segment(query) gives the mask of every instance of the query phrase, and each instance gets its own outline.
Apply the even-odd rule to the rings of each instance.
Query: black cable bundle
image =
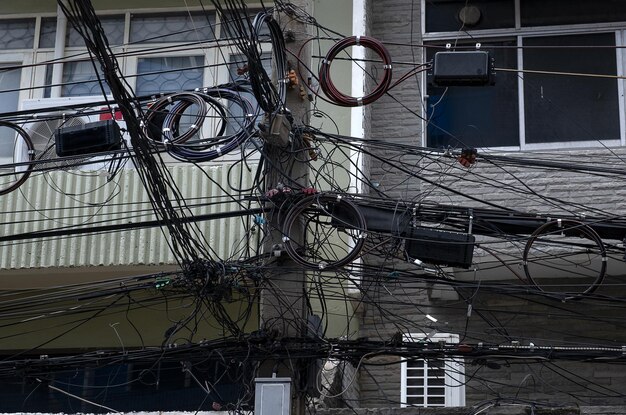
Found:
[[[225,0],[221,2],[214,0],[212,2],[220,16],[221,20],[228,23],[223,25],[223,30],[239,50],[247,59],[248,73],[253,93],[261,109],[267,113],[273,113],[284,110],[286,91],[285,79],[287,72],[287,62],[283,35],[279,25],[273,18],[270,10],[259,13],[251,24],[248,14],[246,5],[243,0]],[[263,25],[267,25],[269,33],[276,70],[279,75],[278,88],[273,84],[271,78],[263,66],[261,56],[261,44],[260,35]]]
[[[170,174],[161,160],[155,160],[152,142],[148,138],[142,128],[139,118],[144,118],[139,101],[122,75],[114,53],[109,46],[106,35],[90,0],[72,0],[65,2],[58,0],[59,6],[74,28],[83,38],[94,63],[94,68],[98,74],[95,59],[99,62],[104,78],[109,86],[113,97],[121,112],[126,123],[135,155],[132,159],[150,198],[153,209],[159,220],[169,229],[170,245],[180,265],[197,262],[210,257],[210,252],[195,237],[202,238],[200,230],[184,221],[185,202],[172,180]],[[169,193],[176,201],[176,206],[170,198]]]
[[[215,159],[235,149],[254,134],[254,127],[258,114],[250,101],[241,94],[251,92],[238,82],[224,85],[204,89],[200,92],[171,94],[154,103],[147,112],[144,132],[159,145],[163,145],[171,156],[181,161],[188,162],[203,162]],[[204,120],[210,107],[217,114],[219,121],[219,126],[214,137],[203,137],[191,140],[201,129]],[[228,114],[229,105],[224,105],[223,100],[238,108],[244,116],[242,120],[235,119],[237,128],[236,132],[227,134]],[[194,123],[185,131],[179,131],[179,122],[185,111],[194,104],[197,109]],[[158,120],[159,116],[163,116],[163,121]]]

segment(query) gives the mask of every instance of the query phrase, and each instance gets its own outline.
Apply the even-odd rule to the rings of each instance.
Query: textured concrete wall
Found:
[[[364,283],[367,299],[377,303],[363,308],[361,336],[389,340],[396,333],[436,331],[441,332],[467,334],[466,342],[491,341],[498,343],[541,341],[551,344],[591,344],[598,339],[617,347],[626,343],[623,312],[605,303],[563,303],[525,293],[525,286],[519,282],[520,291],[516,297],[504,296],[490,289],[456,293],[449,285],[437,286],[421,283],[399,284],[383,277]],[[459,206],[480,206],[479,200],[488,200],[496,205],[534,212],[573,215],[594,215],[595,209],[621,214],[626,206],[626,183],[622,178],[597,176],[572,172],[534,170],[527,167],[496,166],[486,161],[474,165],[470,173],[453,158],[438,153],[427,159],[403,155],[401,160],[416,167],[412,170],[425,180],[410,179],[379,159],[400,158],[396,152],[376,150],[370,162],[370,179],[394,199],[443,203]],[[466,390],[468,406],[496,396],[511,397],[562,404],[591,405],[621,405],[624,401],[620,396],[626,388],[626,376],[619,366],[599,363],[553,362],[521,362],[512,359],[498,362],[474,360],[465,363],[469,381]],[[400,144],[424,145],[422,116],[424,112],[420,79],[414,76],[370,107],[371,122],[368,137]],[[420,2],[405,0],[371,1],[371,35],[386,43],[395,62],[422,62],[422,48],[406,46],[420,44]],[[349,413],[368,414],[431,414],[430,409],[400,409],[400,366],[397,359],[379,357],[373,365],[364,364],[360,369],[361,407],[370,409]],[[626,155],[622,148],[608,150],[600,147],[596,149],[552,150],[550,155],[536,153],[550,160],[576,163],[580,159],[597,160],[597,165],[610,165]],[[581,407],[571,413],[620,413],[624,408]],[[599,291],[601,295],[624,297],[608,284]],[[407,70],[408,66],[394,65],[394,80]],[[423,318],[426,313],[434,313],[439,321],[433,324]],[[468,318],[467,297],[472,299],[473,311]],[[501,275],[509,283],[514,282],[514,274]],[[613,274],[610,282],[620,284],[620,275]],[[520,153],[508,153],[507,156],[520,157]],[[457,413],[447,408],[440,413]],[[525,153],[523,157],[534,157],[532,153]],[[458,413],[469,413],[466,407]],[[444,187],[432,186],[432,181]],[[522,408],[519,413],[531,413]],[[479,199],[468,199],[464,194]],[[500,413],[491,410],[484,413]]]
[[[409,110],[420,114],[422,104],[420,90],[421,86],[419,77],[412,77],[371,106],[371,134],[368,138],[379,139],[390,142],[421,145],[422,122],[418,116],[411,115]],[[414,7],[411,14],[411,2],[404,0],[387,0],[383,1],[371,1],[371,33],[373,37],[386,41],[408,44],[413,43],[420,44],[420,1],[414,1]],[[371,178],[379,184],[379,189],[386,192],[395,198],[412,199],[419,193],[421,184],[414,180],[406,181],[405,177],[386,164],[374,158],[371,162]],[[419,47],[413,48],[387,45],[394,61],[421,63],[423,50]],[[411,65],[393,65],[393,79],[397,79],[410,69]],[[375,155],[384,159],[397,156],[384,151],[375,151]],[[418,164],[419,159],[405,156],[402,161]]]
[[[525,405],[513,406],[504,405],[491,407],[481,413],[489,415],[594,415],[617,415],[626,414],[626,407],[622,406],[591,406],[567,407],[554,409],[534,408]],[[321,415],[470,415],[475,413],[479,408],[388,408],[364,409],[343,409],[321,410],[315,412]]]

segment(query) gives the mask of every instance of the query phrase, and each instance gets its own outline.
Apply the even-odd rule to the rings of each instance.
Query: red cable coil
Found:
[[[331,47],[322,63],[319,74],[320,86],[323,91],[328,98],[335,103],[341,106],[352,107],[370,104],[378,99],[388,91],[391,82],[392,72],[391,55],[385,47],[379,40],[365,36],[351,36],[341,40]],[[364,47],[372,50],[383,60],[383,77],[371,93],[359,98],[346,95],[339,91],[332,82],[330,75],[330,68],[332,61],[340,52],[349,47],[355,45]]]

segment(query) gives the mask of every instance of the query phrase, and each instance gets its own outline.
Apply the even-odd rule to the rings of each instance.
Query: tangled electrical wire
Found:
[[[180,161],[195,162],[204,162],[213,160],[238,148],[248,139],[253,136],[255,123],[258,115],[258,108],[254,109],[252,103],[240,94],[247,91],[240,83],[218,87],[204,88],[202,92],[184,93],[178,93],[164,97],[150,106],[143,125],[146,136],[165,149],[169,154]],[[217,118],[213,121],[217,123],[216,134],[212,137],[202,137],[200,132],[210,110],[217,112]],[[228,111],[233,111],[233,106],[237,106],[240,113],[244,114],[244,120],[236,120],[236,132],[232,134],[226,134],[228,123],[234,119],[228,116]],[[192,106],[196,107],[195,119],[187,129],[181,132],[181,122],[186,111]],[[226,100],[226,104],[219,100]]]
[[[87,366],[104,367],[126,362],[148,367],[132,375],[133,382],[144,382],[157,366],[176,365],[211,398],[210,387],[195,378],[210,379],[208,371],[196,369],[213,359],[248,371],[235,378],[249,397],[254,370],[269,360],[298,377],[307,371],[288,366],[298,358],[307,367],[317,367],[320,361],[339,360],[360,371],[363,384],[375,385],[382,371],[406,361],[465,358],[468,385],[487,385],[495,396],[535,393],[539,388],[523,383],[511,393],[489,370],[526,365],[521,370],[553,371],[571,387],[584,382],[567,367],[552,362],[623,363],[623,319],[598,310],[623,308],[623,298],[610,290],[623,285],[610,269],[623,255],[624,218],[608,208],[541,192],[518,180],[516,168],[543,174],[547,171],[620,181],[626,176],[619,156],[608,157],[601,163],[584,155],[565,159],[488,154],[473,150],[437,149],[395,143],[385,139],[344,137],[305,126],[290,131],[290,145],[279,150],[280,165],[272,165],[286,181],[275,199],[265,194],[269,183],[260,165],[273,162],[257,139],[258,116],[286,112],[286,56],[280,24],[269,9],[249,19],[244,1],[213,2],[235,49],[245,56],[245,80],[157,97],[134,97],[120,76],[90,11],[77,0],[67,8],[72,22],[86,36],[128,124],[132,147],[126,150],[148,190],[147,203],[118,203],[124,214],[112,219],[110,211],[97,215],[60,208],[63,222],[89,217],[89,229],[71,226],[2,236],[5,248],[21,240],[65,238],[88,232],[100,234],[150,226],[165,228],[181,272],[35,291],[32,296],[7,300],[0,312],[10,326],[38,320],[59,323],[62,331],[93,323],[102,315],[124,315],[131,326],[134,314],[146,309],[163,316],[157,344],[142,343],[127,350],[38,359],[39,346],[0,362],[0,377],[23,376],[31,380]],[[333,45],[316,73],[323,93],[331,102],[346,107],[372,104],[401,82],[428,66],[416,63],[393,84],[392,73],[397,67],[383,42],[366,36],[345,38],[332,33]],[[207,173],[204,180],[184,185],[215,189],[217,196],[190,198],[178,187],[160,159],[164,152],[176,160],[195,164],[213,160],[240,148],[243,157],[228,168],[224,189]],[[361,98],[343,94],[331,78],[331,66],[355,46],[370,49],[382,63],[382,77],[374,68],[365,74],[376,86]],[[309,327],[306,337],[289,339],[267,330],[255,320],[262,291],[274,297],[290,318],[289,325]],[[469,266],[452,269],[428,256],[438,246],[431,236],[475,235],[476,239],[446,240],[445,251],[475,252]],[[36,165],[28,135],[8,124],[22,144],[22,159],[6,175],[22,177],[6,186],[7,193],[18,188]],[[326,190],[302,195],[289,168],[292,160],[309,164],[311,187]],[[570,395],[581,402],[588,391],[617,401],[624,393],[591,383]],[[275,8],[322,31],[316,20],[291,4],[279,0]],[[261,43],[269,39],[278,73],[274,82],[263,67]],[[287,276],[305,271],[306,285],[277,286],[272,279],[278,269]],[[541,276],[540,267],[578,277],[572,284],[556,284]],[[573,320],[598,326],[592,334],[574,330],[564,337],[559,324]],[[320,315],[321,327],[294,314],[294,302],[304,303],[307,313]],[[236,226],[244,229],[237,244],[219,248],[225,233]],[[440,331],[460,333],[459,345],[445,344],[434,337]],[[198,222],[236,217],[237,225],[199,227]],[[506,203],[485,196],[498,191],[529,203]],[[366,156],[378,175],[366,173],[352,154]],[[483,274],[520,278],[522,283],[482,280]],[[337,392],[319,384],[324,396],[347,397],[343,383]],[[331,321],[345,317],[346,328],[335,329]],[[203,338],[212,329],[220,332],[217,341]],[[406,342],[406,333],[417,333],[418,342]],[[243,399],[231,401],[232,409],[242,409]],[[61,315],[74,317],[72,324],[60,323]],[[416,182],[421,184],[417,195],[407,192]],[[349,195],[354,187],[367,190],[363,195]],[[278,213],[279,221],[268,222],[268,213]],[[246,156],[246,150],[260,154],[258,161]],[[616,341],[603,335],[600,331],[616,332]],[[386,397],[387,404],[399,404],[397,397]],[[5,336],[28,336],[26,330]],[[438,316],[441,324],[421,316]],[[378,356],[394,357],[388,361],[377,361]],[[349,340],[364,333],[371,337]],[[354,328],[357,319],[365,329]],[[141,338],[144,326],[134,333]],[[302,394],[302,383],[293,382]]]

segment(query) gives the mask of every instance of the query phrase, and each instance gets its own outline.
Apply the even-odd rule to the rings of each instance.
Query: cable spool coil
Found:
[[[392,76],[392,62],[390,53],[380,41],[374,38],[366,36],[353,36],[342,39],[330,48],[322,63],[319,74],[320,86],[323,91],[330,100],[340,106],[353,107],[367,105],[375,101],[385,94],[391,84]],[[378,55],[383,60],[383,75],[376,87],[371,93],[361,97],[354,97],[344,94],[338,90],[331,80],[330,69],[332,62],[340,52],[351,46],[361,46],[370,49]]]

